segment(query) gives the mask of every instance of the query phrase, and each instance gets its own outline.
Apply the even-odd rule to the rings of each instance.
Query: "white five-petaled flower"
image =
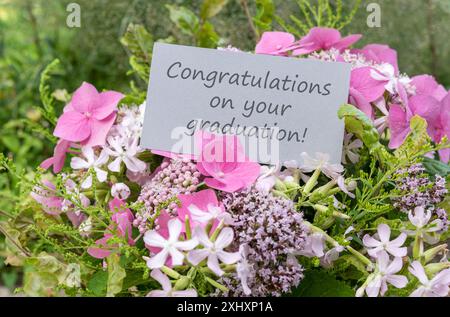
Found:
[[[385,224],[380,224],[377,229],[377,233],[372,237],[367,234],[363,237],[363,241],[364,245],[367,249],[369,255],[375,258],[377,257],[378,252],[384,250],[396,257],[402,257],[406,256],[407,252],[407,247],[401,247],[404,243],[407,237],[406,233],[401,233],[398,237],[391,241],[390,240],[391,231],[389,226]]]
[[[147,231],[144,236],[144,241],[147,246],[161,248],[161,250],[154,256],[150,258],[146,258],[147,266],[152,269],[159,268],[164,266],[169,256],[171,257],[172,265],[175,266],[182,265],[185,255],[179,250],[186,251],[191,250],[197,246],[199,242],[195,239],[192,239],[184,241],[178,241],[182,230],[182,223],[177,219],[171,219],[168,223],[169,238],[166,239],[154,230]]]
[[[308,257],[320,257],[324,256],[325,242],[325,238],[323,234],[319,233],[315,232],[317,233],[312,233],[308,235],[307,235],[304,247],[299,251],[295,251],[295,255],[302,255]]]
[[[122,161],[126,165],[127,169],[133,172],[141,172],[145,170],[147,166],[146,163],[138,159],[136,156],[139,150],[137,138],[129,138],[131,139],[116,137],[109,137],[108,140],[109,147],[105,148],[105,149],[109,155],[116,158],[108,165],[108,169],[114,172],[120,172],[121,163]]]
[[[128,186],[126,184],[122,183],[116,183],[112,186],[111,191],[111,195],[116,198],[122,199],[124,200],[128,198],[130,194],[130,190]]]
[[[370,274],[364,285],[357,290],[356,294],[357,298],[363,296],[365,290],[368,297],[376,297],[379,295],[383,296],[386,292],[388,288],[388,283],[392,285],[397,288],[403,288],[407,285],[408,281],[406,277],[402,275],[398,275],[394,274],[401,270],[403,265],[402,258],[396,257],[390,262],[388,254],[384,251],[380,251],[376,259],[377,265],[374,273]]]
[[[193,221],[204,224],[206,224],[213,220],[223,221],[226,225],[232,225],[234,222],[231,215],[223,210],[221,207],[210,204],[207,205],[207,211],[202,210],[192,203],[188,208]]]
[[[441,230],[443,225],[441,219],[436,219],[429,223],[432,215],[431,210],[427,210],[426,213],[423,206],[419,206],[414,209],[414,214],[410,210],[408,214],[408,218],[413,225],[418,229],[414,230],[405,230],[403,231],[409,235],[414,236],[417,234],[426,241],[431,244],[436,243],[437,239],[428,234]]]
[[[335,164],[329,163],[330,157],[328,154],[324,153],[316,152],[314,158],[310,156],[305,152],[301,152],[301,156],[304,162],[300,165],[300,169],[304,172],[308,173],[313,171],[317,169],[321,170],[323,174],[332,179],[337,179],[341,174],[345,170],[341,164]]]
[[[215,241],[211,241],[203,227],[197,226],[194,230],[194,236],[198,239],[199,243],[205,248],[200,249],[196,249],[189,252],[187,258],[193,265],[197,265],[202,261],[207,258],[207,265],[209,269],[219,276],[222,276],[224,272],[220,267],[219,260],[226,264],[233,264],[240,260],[241,256],[239,252],[231,253],[223,250],[232,243],[234,235],[233,230],[228,227],[222,229]]]
[[[162,287],[162,290],[152,290],[145,296],[150,297],[197,297],[197,293],[195,289],[179,290],[174,290],[168,277],[164,274],[158,269],[154,269],[151,273],[151,277],[160,283]]]
[[[92,147],[82,147],[81,151],[86,160],[79,157],[72,157],[70,166],[74,169],[93,169],[99,182],[103,182],[106,181],[108,173],[98,167],[103,165],[107,162],[109,157],[105,150],[102,150],[98,158],[96,156]],[[85,189],[92,187],[92,175],[89,174],[83,182],[82,181],[81,187]]]
[[[256,189],[261,192],[268,193],[275,185],[277,179],[277,175],[280,171],[281,166],[277,165],[269,166],[262,165],[260,171],[260,175],[256,181],[255,186]]]
[[[414,261],[408,269],[411,274],[412,274],[420,281],[421,285],[414,291],[410,295],[410,297],[444,297],[448,296],[450,289],[449,290],[450,278],[450,269],[443,270],[437,274],[430,280],[426,274],[424,269],[422,265],[419,261]]]
[[[360,139],[356,139],[352,141],[351,140],[354,134],[350,133],[346,133],[344,139],[344,143],[342,155],[342,162],[343,164],[347,164],[347,156],[350,161],[350,162],[354,164],[358,162],[359,160],[359,155],[356,150],[362,147],[363,145],[362,141]]]
[[[254,272],[253,267],[249,262],[248,260],[249,248],[248,244],[241,244],[239,247],[239,252],[241,256],[241,258],[237,264],[236,267],[236,271],[237,275],[241,282],[242,287],[245,295],[249,295],[251,294],[251,290],[248,284],[248,280],[252,278],[254,276]]]

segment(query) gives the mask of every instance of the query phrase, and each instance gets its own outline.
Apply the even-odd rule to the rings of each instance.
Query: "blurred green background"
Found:
[[[48,125],[36,107],[40,102],[38,87],[40,74],[47,64],[57,57],[61,62],[60,70],[52,78],[52,88],[73,91],[84,81],[92,82],[98,89],[111,89],[128,92],[131,79],[141,88],[145,90],[145,82],[139,80],[135,74],[129,74],[129,53],[119,41],[130,23],[142,24],[154,38],[183,44],[194,45],[192,38],[172,22],[167,5],[182,6],[197,14],[201,9],[202,1],[176,0],[165,1],[149,0],[0,0],[0,149],[3,154],[12,158],[18,169],[25,173],[30,172],[52,153],[53,145],[35,132],[35,127]],[[342,33],[360,33],[365,36],[356,46],[361,47],[368,43],[385,43],[398,50],[400,70],[410,76],[425,73],[434,75],[443,86],[450,87],[450,68],[449,64],[450,48],[450,0],[363,0],[352,22],[343,28]],[[217,0],[224,4],[223,9],[209,20],[220,38],[218,42],[223,46],[230,44],[241,49],[250,50],[254,48],[256,39],[246,14],[255,15],[257,0]],[[0,173],[0,211],[13,208],[17,179]],[[292,25],[291,15],[303,19],[298,3],[294,0],[273,0],[277,15]],[[66,25],[67,5],[73,2],[79,4],[81,9],[81,28],[70,28]],[[371,28],[367,27],[367,6],[370,2],[381,6],[381,28]],[[4,267],[0,259],[0,292],[2,285],[10,288],[17,283],[18,275],[13,269]],[[277,31],[284,29],[275,21],[272,28]],[[349,10],[352,0],[344,0]],[[2,247],[0,237],[0,258]],[[310,0],[311,5],[317,0]],[[63,102],[57,106],[62,108]]]

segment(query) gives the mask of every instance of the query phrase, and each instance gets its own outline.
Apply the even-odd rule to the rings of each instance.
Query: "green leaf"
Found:
[[[40,96],[42,104],[40,106],[41,112],[45,119],[55,126],[57,118],[55,114],[54,103],[54,98],[51,91],[50,86],[48,83],[53,75],[61,71],[60,62],[57,58],[48,64],[41,74],[39,88]]]
[[[427,124],[426,120],[417,115],[411,118],[410,125],[410,131],[406,139],[403,143],[394,153],[397,158],[412,159],[410,158],[418,155],[422,155],[431,151],[432,150],[431,141],[427,131]]]
[[[344,119],[347,132],[352,133],[360,139],[369,150],[373,154],[377,156],[380,162],[386,161],[388,156],[390,155],[379,141],[379,134],[377,130],[374,126],[370,118],[367,117],[366,114],[354,106],[349,104],[345,104],[347,105],[342,105],[338,111],[338,116],[340,119]]]
[[[292,291],[292,293],[288,296],[297,297],[353,297],[355,294],[354,290],[346,283],[335,279],[335,277],[329,274],[322,270],[311,270],[305,272],[305,276],[298,287]]]
[[[107,290],[106,297],[113,297],[122,291],[122,287],[124,278],[126,277],[126,273],[125,269],[121,267],[120,262],[120,256],[112,252],[107,258],[108,275],[107,284]]]
[[[17,153],[19,150],[21,146],[21,145],[18,139],[17,135],[3,135],[1,138],[2,143],[12,152]]]
[[[254,18],[253,19],[257,28],[260,33],[262,32],[271,30],[275,12],[275,7],[272,0],[256,0],[256,14]]]
[[[219,35],[215,32],[214,27],[211,23],[207,22],[205,22],[202,26],[197,36],[198,38],[197,45],[201,47],[210,48],[216,48],[219,40]]]
[[[171,5],[166,5],[166,7],[169,11],[169,16],[171,20],[184,34],[192,36],[196,34],[199,28],[199,20],[197,16],[190,10],[185,7],[181,6]]]
[[[97,271],[91,278],[88,282],[87,287],[90,291],[92,291],[95,296],[103,296],[106,294],[108,278],[108,272],[104,271]]]
[[[450,174],[450,167],[449,165],[437,160],[426,157],[424,157],[422,163],[428,174],[432,176],[439,175],[444,177]]]
[[[126,31],[124,35],[120,40],[122,44],[129,50],[131,54],[129,62],[134,72],[142,79],[148,83],[152,52],[154,41],[152,36],[142,25],[136,24],[129,24]]]
[[[227,0],[204,0],[202,4],[200,12],[200,16],[202,20],[206,20],[213,17],[219,13],[227,3],[229,1]]]

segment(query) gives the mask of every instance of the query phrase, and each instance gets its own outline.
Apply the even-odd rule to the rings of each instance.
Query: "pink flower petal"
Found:
[[[62,114],[60,118],[58,119],[56,127],[53,134],[58,137],[65,140],[73,142],[80,142],[88,139],[91,134],[91,129],[88,118],[80,113],[78,112],[70,111]]]
[[[102,120],[109,116],[113,112],[117,110],[117,106],[120,100],[123,99],[124,95],[120,93],[113,91],[107,91],[99,94],[97,101],[97,103],[92,110],[92,116],[98,120]]]
[[[295,39],[293,35],[289,33],[285,32],[264,32],[256,46],[255,51],[256,55],[257,54],[284,55],[281,51],[289,46],[294,43]]]
[[[72,108],[79,113],[92,112],[92,110],[98,102],[98,92],[96,88],[91,84],[84,81],[81,86],[74,92],[72,99],[70,103]]]
[[[100,146],[104,145],[106,141],[106,137],[114,122],[116,118],[116,113],[112,113],[112,114],[103,120],[99,121],[95,119],[90,119],[90,125],[92,133],[91,133],[90,137],[82,142],[82,145],[91,147],[96,146]]]
[[[389,119],[389,127],[391,131],[391,138],[389,144],[389,148],[393,149],[399,147],[404,141],[410,130],[408,121],[406,117],[406,114],[402,107],[398,105],[393,105],[390,107],[388,121]]]

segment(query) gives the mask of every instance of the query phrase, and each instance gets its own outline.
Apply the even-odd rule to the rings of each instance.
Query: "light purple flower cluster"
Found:
[[[438,232],[441,233],[447,232],[447,231],[449,227],[449,223],[448,216],[446,210],[445,210],[441,208],[437,208],[434,212],[438,219],[440,219],[442,223],[442,229]]]
[[[143,202],[145,206],[145,212],[138,213],[133,225],[139,228],[140,233],[144,233],[147,229],[147,220],[154,215],[158,206],[169,201],[179,194],[188,194],[196,191],[200,180],[201,174],[197,169],[195,163],[187,159],[180,159],[179,158],[164,161],[159,168],[160,170],[155,173],[154,177],[143,186],[138,201]],[[169,213],[174,213],[177,207],[177,202],[172,202],[164,209]]]
[[[401,169],[396,172],[396,176],[398,179],[396,182],[396,188],[399,196],[393,200],[393,205],[397,208],[404,212],[408,212],[416,207],[421,206],[428,207],[440,203],[444,198],[447,193],[446,182],[444,178],[436,174],[435,182],[431,181],[425,173],[424,167],[420,164],[415,164],[406,169]]]
[[[251,296],[280,296],[298,285],[303,277],[302,268],[291,254],[302,249],[305,243],[306,235],[302,214],[296,211],[292,201],[274,196],[270,193],[263,193],[254,189],[248,189],[243,191],[224,195],[222,201],[226,209],[232,216],[235,222],[234,229],[237,237],[235,241],[236,245],[247,244],[249,248],[247,260],[253,272],[247,283],[251,291]],[[244,296],[243,291],[236,274],[222,278],[222,281],[230,290],[227,296]]]

